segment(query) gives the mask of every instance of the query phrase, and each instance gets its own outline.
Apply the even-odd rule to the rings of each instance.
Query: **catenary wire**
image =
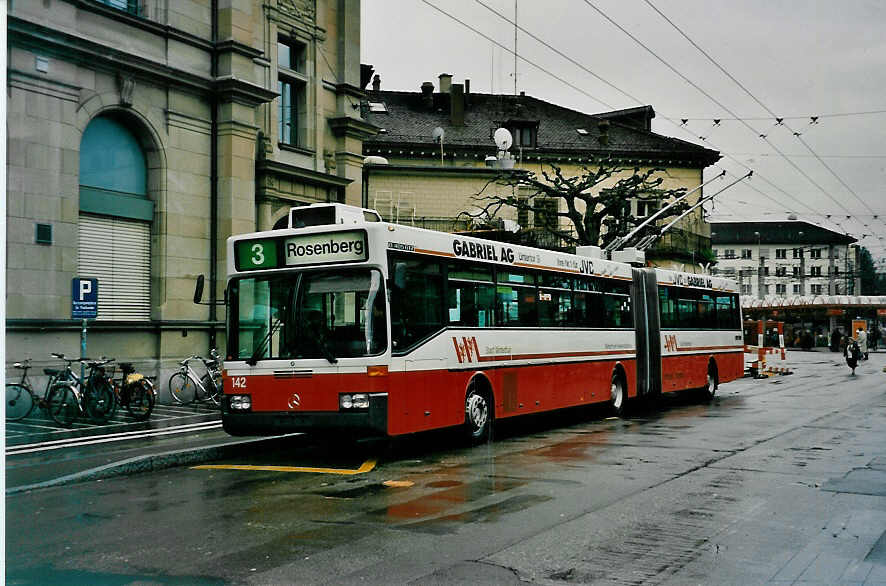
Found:
[[[515,54],[521,60],[586,96],[610,109],[616,109],[615,107],[592,95],[545,68],[526,58],[521,55],[516,54],[514,50],[498,42],[469,24],[428,1],[429,0],[422,0],[422,2],[447,17],[451,19],[509,53]],[[755,176],[766,183],[789,199],[803,207],[810,210],[816,209],[790,194],[756,171]],[[752,169],[724,150],[709,142],[711,146],[717,149],[727,157],[746,169]],[[748,184],[752,189],[764,197],[782,206],[782,204],[767,194],[750,184]],[[676,127],[685,131],[686,129],[682,127],[674,120],[670,118],[665,118]],[[697,86],[674,69],[674,72],[681,76],[689,83],[695,87]],[[612,23],[630,36],[631,34],[609,19]],[[716,99],[709,95],[699,88],[699,90],[711,99],[716,102]],[[506,17],[500,15],[500,17],[512,24],[515,24]],[[642,46],[651,52],[641,41],[634,39]],[[627,92],[620,90],[625,96],[632,97]],[[585,0],[592,8],[597,9],[586,0]],[[631,97],[636,101],[641,104],[643,102]],[[755,129],[751,128],[752,131],[756,133]]]
[[[777,124],[784,125],[803,145],[838,181],[848,191],[872,213],[872,208],[863,200],[857,194],[809,145],[800,134],[784,123],[784,118],[778,118],[774,112],[743,84],[730,73],[716,60],[693,40],[679,27],[649,0],[643,0],[649,6],[677,31],[682,37],[700,52],[717,68],[740,88],[770,115],[777,120]],[[802,174],[825,193],[825,190],[804,173]],[[795,168],[800,169],[793,162],[789,161]],[[836,201],[833,197],[826,193]]]
[[[634,35],[628,31],[589,0],[583,0],[587,5],[639,45],[674,73],[725,111],[734,117],[739,118],[730,108],[718,100],[679,71]],[[848,212],[847,208],[825,190],[794,162],[788,158],[762,133],[743,120],[739,120],[744,126],[764,140],[770,147],[777,152],[798,172],[819,189],[827,197],[833,201],[841,208]]]

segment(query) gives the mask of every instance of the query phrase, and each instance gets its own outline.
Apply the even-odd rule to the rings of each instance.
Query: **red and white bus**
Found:
[[[671,391],[698,389],[712,397],[718,385],[743,375],[742,321],[736,283],[716,277],[634,267],[628,264],[380,222],[375,212],[336,203],[291,208],[289,228],[235,236],[228,240],[228,321],[222,417],[225,430],[234,435],[346,430],[392,436],[459,425],[476,440],[486,437],[494,420],[607,401],[622,415],[629,401]]]

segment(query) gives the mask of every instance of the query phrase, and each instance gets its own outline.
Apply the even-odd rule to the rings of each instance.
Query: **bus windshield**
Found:
[[[387,320],[382,274],[376,269],[353,269],[347,270],[302,272],[241,278],[232,282],[230,288],[231,321],[229,347],[236,359],[253,361],[265,359],[325,359],[334,364],[338,359],[378,355],[387,349]]]

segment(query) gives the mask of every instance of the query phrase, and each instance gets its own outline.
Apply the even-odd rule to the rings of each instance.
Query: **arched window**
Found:
[[[80,148],[80,204],[78,277],[96,277],[99,281],[98,320],[150,320],[150,241],[153,204],[147,197],[147,167],[145,154],[137,138],[117,117],[103,115],[92,120],[83,133]]]

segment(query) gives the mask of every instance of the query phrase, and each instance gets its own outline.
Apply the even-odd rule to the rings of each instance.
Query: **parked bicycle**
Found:
[[[117,405],[125,407],[131,416],[138,421],[143,421],[149,418],[155,405],[156,399],[156,393],[153,382],[148,377],[136,372],[131,363],[124,362],[119,364],[122,374],[122,379],[113,381],[113,387],[115,395],[115,410]]]
[[[6,409],[5,416],[7,421],[17,421],[23,419],[29,415],[38,401],[33,392],[31,384],[28,378],[28,371],[31,365],[31,358],[12,364],[13,368],[22,370],[22,375],[21,380],[17,383],[6,383]]]
[[[87,358],[71,359],[59,354],[52,354],[65,362],[66,366],[53,382],[46,398],[46,407],[51,417],[59,424],[68,427],[79,417],[84,415],[97,422],[105,422],[112,415],[115,403],[113,387],[103,367],[114,359],[93,360]],[[73,362],[83,362],[89,370],[82,381],[70,367]]]
[[[222,394],[222,380],[220,366],[220,358],[216,350],[212,349],[208,359],[194,354],[180,362],[180,371],[172,375],[169,380],[169,387],[172,398],[177,403],[184,405],[197,401],[205,401],[219,406]],[[206,372],[202,376],[190,366],[193,361],[201,362]]]
[[[6,384],[6,420],[11,421],[17,421],[28,417],[36,406],[46,409],[50,391],[54,383],[64,380],[72,380],[73,372],[69,366],[80,359],[67,359],[63,354],[51,352],[51,356],[67,362],[65,369],[54,369],[44,368],[44,374],[48,377],[42,397],[38,396],[28,376],[28,371],[31,366],[32,358],[12,364],[14,368],[23,370],[20,382]]]

